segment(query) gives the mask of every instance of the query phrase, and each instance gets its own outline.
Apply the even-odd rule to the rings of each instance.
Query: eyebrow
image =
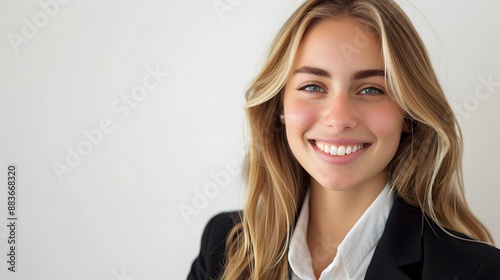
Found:
[[[325,70],[319,68],[307,66],[303,66],[301,67],[296,69],[293,74],[294,75],[302,73],[305,74],[310,74],[318,76],[327,78],[331,78],[331,76],[329,72]]]
[[[385,71],[380,69],[369,69],[360,71],[354,73],[353,78],[354,80],[363,79],[371,77],[378,76],[385,77]]]
[[[293,73],[293,75],[300,74],[309,74],[321,77],[330,78],[331,78],[331,76],[329,72],[323,69],[314,67],[307,66],[303,66],[301,67],[296,69]],[[385,71],[380,69],[365,69],[367,70],[363,70],[355,72],[353,76],[353,80],[356,80],[363,79],[375,76],[380,76],[385,77]]]

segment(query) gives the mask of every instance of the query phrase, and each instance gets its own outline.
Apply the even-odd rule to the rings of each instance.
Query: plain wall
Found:
[[[244,111],[244,90],[262,64],[271,40],[286,18],[302,1],[274,0],[118,1],[0,1],[0,184],[0,259],[6,259],[9,247],[7,221],[7,167],[11,162],[17,164],[17,273],[8,272],[5,260],[0,267],[0,279],[86,279],[118,280],[133,277],[137,280],[184,279],[198,251],[203,228],[209,218],[218,212],[242,208],[245,188],[240,179],[240,169],[243,156]],[[495,142],[499,138],[500,76],[498,47],[500,43],[500,1],[443,1],[408,1],[404,6],[426,43],[445,92],[460,118],[465,141],[464,170],[467,197],[473,210],[492,232],[496,240],[500,241],[500,190],[498,181],[500,146]]]

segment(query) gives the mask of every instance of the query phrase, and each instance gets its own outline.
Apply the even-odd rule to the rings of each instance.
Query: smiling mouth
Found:
[[[358,152],[359,151],[366,147],[368,144],[346,145],[342,145],[336,146],[332,144],[329,144],[313,140],[312,139],[311,143],[316,146],[319,150],[327,154],[332,155],[339,156],[343,156]]]

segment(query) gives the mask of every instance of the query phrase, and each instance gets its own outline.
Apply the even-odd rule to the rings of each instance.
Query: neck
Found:
[[[371,186],[355,188],[349,190],[337,191],[327,189],[315,182],[311,183],[310,198],[310,208],[309,227],[324,233],[344,232],[342,239],[376,198],[380,193],[386,184],[385,180],[381,180]]]
[[[326,189],[314,180],[312,180],[310,189],[309,218],[307,233],[308,244],[310,251],[316,276],[332,261],[336,254],[338,245],[339,245],[353,226],[381,192],[386,184],[385,176],[380,178],[381,179],[370,182],[370,185],[352,188],[348,190],[338,191]]]

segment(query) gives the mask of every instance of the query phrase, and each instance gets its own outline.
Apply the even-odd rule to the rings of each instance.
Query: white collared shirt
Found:
[[[337,248],[337,255],[330,264],[322,272],[318,280],[331,280],[364,279],[367,270],[374,253],[377,244],[384,230],[386,222],[393,204],[394,198],[387,184],[382,191],[354,225]],[[295,228],[290,243],[288,258],[289,263],[292,270],[292,280],[315,280],[311,257],[307,241],[307,232],[309,213],[309,191],[306,196]],[[335,245],[330,243],[325,239],[322,246],[323,250]]]

